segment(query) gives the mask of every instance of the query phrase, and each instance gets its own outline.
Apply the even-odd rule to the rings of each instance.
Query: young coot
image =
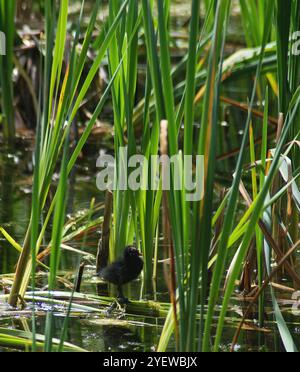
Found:
[[[137,249],[131,246],[125,248],[123,256],[111,264],[103,268],[101,268],[98,274],[100,278],[109,283],[111,283],[117,286],[118,292],[118,299],[124,303],[128,302],[128,299],[123,296],[122,286],[136,279],[140,274],[143,269],[143,261],[141,255]]]

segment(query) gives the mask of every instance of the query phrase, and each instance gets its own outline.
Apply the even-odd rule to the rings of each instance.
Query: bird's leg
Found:
[[[106,312],[106,316],[109,317],[110,317],[116,308],[117,308],[118,304],[115,302],[113,302],[107,310]]]
[[[123,290],[121,285],[119,285],[118,288],[118,294],[117,298],[119,303],[122,304],[127,304],[129,302],[128,298],[125,297],[123,293]]]

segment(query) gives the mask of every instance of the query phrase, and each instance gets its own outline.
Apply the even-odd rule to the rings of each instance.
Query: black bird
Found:
[[[132,246],[129,246],[125,248],[123,256],[111,264],[103,268],[101,268],[98,274],[100,278],[109,283],[111,283],[117,286],[118,292],[118,300],[123,303],[127,303],[128,299],[123,296],[122,286],[136,279],[140,274],[143,269],[143,261],[141,255],[137,249]]]

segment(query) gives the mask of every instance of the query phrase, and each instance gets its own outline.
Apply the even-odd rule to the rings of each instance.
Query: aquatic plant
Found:
[[[13,144],[15,133],[14,105],[13,82],[12,78],[13,76],[13,52],[15,33],[15,10],[16,4],[15,0],[9,1],[1,0],[0,5],[0,30],[1,34],[0,55],[0,74],[1,102],[3,136],[6,143]]]
[[[63,349],[68,316],[75,310],[90,310],[77,302],[85,298],[106,308],[112,298],[80,295],[74,292],[56,293],[61,251],[69,240],[95,230],[103,222],[102,242],[113,260],[129,245],[135,244],[143,253],[144,259],[142,298],[152,298],[156,291],[158,257],[164,259],[164,272],[171,303],[132,302],[127,309],[129,313],[147,314],[151,312],[166,317],[157,350],[166,351],[174,335],[177,351],[219,351],[222,345],[230,302],[238,286],[240,297],[254,297],[259,303],[259,328],[265,325],[264,313],[267,294],[271,298],[275,320],[286,351],[296,351],[297,347],[278,304],[271,280],[281,267],[298,290],[300,278],[292,258],[299,245],[299,131],[299,108],[300,100],[299,77],[299,60],[293,48],[294,34],[300,27],[300,1],[246,0],[239,1],[246,48],[230,55],[226,47],[233,3],[229,0],[204,1],[192,0],[190,4],[189,30],[186,51],[179,61],[171,55],[175,37],[172,33],[171,2],[141,0],[109,1],[108,15],[99,28],[98,19],[102,2],[97,0],[93,6],[87,28],[83,31],[84,1],[81,7],[79,21],[71,38],[71,47],[67,48],[69,1],[62,0],[58,9],[54,0],[45,3],[45,47],[40,46],[43,53],[43,75],[36,141],[31,217],[23,247],[19,246],[2,227],[0,232],[21,253],[8,300],[13,307],[22,299],[35,301],[42,299],[52,305],[62,303],[67,306],[66,319],[59,350]],[[183,179],[198,172],[185,160],[185,156],[204,156],[203,199],[194,202],[187,198],[190,191],[186,186],[179,191],[171,181],[170,190],[164,190],[161,172],[157,188],[124,189],[119,186],[106,199],[105,218],[94,217],[94,207],[78,222],[82,226],[73,232],[66,223],[65,206],[69,175],[90,135],[93,127],[110,97],[113,115],[113,149],[116,163],[122,165],[114,170],[116,180],[123,178],[123,169],[132,155],[142,154],[150,167],[141,169],[140,185],[148,184],[153,167],[158,171],[165,164],[153,164],[152,155],[178,155],[178,168],[171,167],[171,179]],[[69,140],[71,131],[76,125],[76,117],[96,75],[103,63],[107,63],[109,79],[98,103],[74,149],[70,151]],[[33,315],[31,348],[49,351],[58,346],[52,334],[52,311],[48,311],[44,341],[35,331],[35,320]],[[227,82],[250,75],[251,93],[246,104],[226,96]],[[234,148],[227,152],[222,125],[224,104],[244,113],[239,124],[242,129],[230,126],[229,133]],[[41,291],[35,286],[38,266],[48,273],[48,291]],[[235,320],[237,332],[232,344],[233,350],[250,308],[245,316]],[[146,61],[142,93],[139,88],[139,60]],[[41,252],[41,244],[52,220],[51,239],[46,249]],[[26,346],[28,335],[15,334],[15,342]],[[59,184],[53,183],[53,175],[60,168]],[[226,183],[219,177],[226,167],[227,173]],[[45,266],[43,259],[50,255],[50,267]],[[55,190],[54,197],[49,199],[50,189]],[[92,62],[89,61],[89,49],[93,52]],[[83,245],[81,253],[86,256]]]

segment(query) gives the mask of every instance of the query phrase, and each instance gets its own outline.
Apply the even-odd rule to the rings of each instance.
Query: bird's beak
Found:
[[[139,253],[139,256],[142,257],[143,257],[143,255],[140,251]]]

